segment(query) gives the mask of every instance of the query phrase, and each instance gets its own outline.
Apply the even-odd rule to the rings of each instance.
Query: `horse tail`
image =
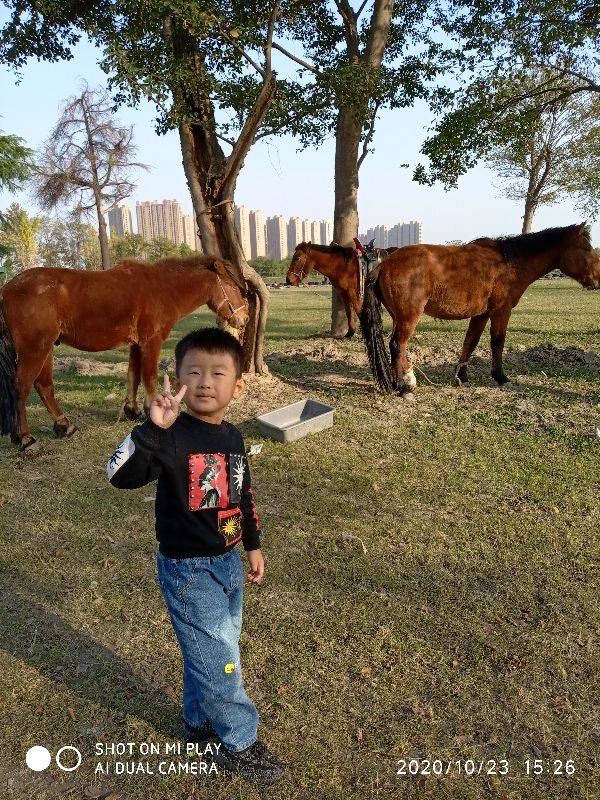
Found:
[[[16,375],[18,359],[13,339],[5,319],[3,311],[4,300],[0,297],[0,433],[4,435],[9,434],[17,436],[19,431],[18,418],[18,394],[16,382]]]
[[[379,274],[379,269],[375,269],[366,277],[362,308],[359,318],[363,339],[365,343],[372,373],[378,385],[382,391],[389,393],[395,389],[395,381],[387,346],[384,339],[381,312],[381,296],[378,284]]]

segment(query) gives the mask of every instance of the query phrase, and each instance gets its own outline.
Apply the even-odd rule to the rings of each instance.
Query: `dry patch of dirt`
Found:
[[[54,358],[54,372],[74,372],[79,375],[93,376],[122,375],[126,375],[128,368],[128,362],[119,362],[112,364],[93,359],[84,358],[79,356],[63,356]]]

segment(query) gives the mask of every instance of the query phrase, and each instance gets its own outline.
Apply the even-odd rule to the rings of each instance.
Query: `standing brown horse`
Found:
[[[87,352],[109,350],[130,343],[127,395],[119,418],[137,419],[140,415],[136,397],[141,377],[145,388],[144,408],[146,413],[157,391],[158,359],[164,342],[176,322],[204,304],[234,328],[242,328],[249,322],[245,283],[238,278],[228,262],[208,256],[193,256],[186,258],[166,258],[153,263],[126,258],[107,271],[85,271],[56,268],[33,268],[22,272],[3,287],[0,302],[0,411],[1,434],[6,434],[25,451],[37,441],[30,435],[25,406],[33,384],[54,421],[54,431],[57,437],[70,436],[76,429],[55,401],[53,379],[53,345],[63,343]]]
[[[355,333],[355,327],[352,315],[352,310],[359,314],[361,306],[360,291],[360,269],[357,254],[353,248],[336,245],[327,246],[303,242],[297,245],[285,280],[288,285],[298,286],[313,269],[328,277],[334,287],[340,292],[348,320],[348,331],[345,338],[351,338]]]
[[[539,232],[495,239],[481,238],[462,246],[417,245],[404,247],[387,258],[368,275],[360,321],[372,371],[381,389],[387,392],[396,391],[407,399],[414,400],[415,377],[407,356],[407,344],[423,313],[438,319],[470,319],[454,381],[459,385],[467,380],[467,365],[489,318],[491,323],[492,376],[500,386],[508,381],[502,367],[502,357],[508,320],[513,309],[529,285],[553,269],[558,268],[587,288],[600,288],[600,260],[593,248],[585,224],[547,229]],[[390,344],[391,364],[388,357],[383,336],[380,308],[381,300],[392,316],[393,330]]]

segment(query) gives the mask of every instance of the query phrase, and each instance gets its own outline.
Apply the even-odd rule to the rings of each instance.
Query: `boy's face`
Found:
[[[224,412],[232,399],[239,397],[246,387],[242,378],[237,378],[235,362],[231,354],[223,352],[210,353],[200,349],[192,349],[187,351],[181,363],[179,373],[175,379],[177,389],[183,385],[188,387],[183,399],[189,412],[198,417],[220,422]]]

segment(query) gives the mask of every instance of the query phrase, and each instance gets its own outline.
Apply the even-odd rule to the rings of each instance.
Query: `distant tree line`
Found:
[[[97,228],[74,217],[30,216],[20,205],[14,203],[0,216],[0,260],[5,270],[5,279],[9,280],[24,269],[39,267],[99,270],[103,268],[102,254]],[[131,234],[121,237],[112,235],[109,240],[109,251],[111,264],[122,258],[131,257],[155,261],[164,257],[189,255],[193,252],[186,243],[177,245],[165,238],[148,241],[138,234]]]

